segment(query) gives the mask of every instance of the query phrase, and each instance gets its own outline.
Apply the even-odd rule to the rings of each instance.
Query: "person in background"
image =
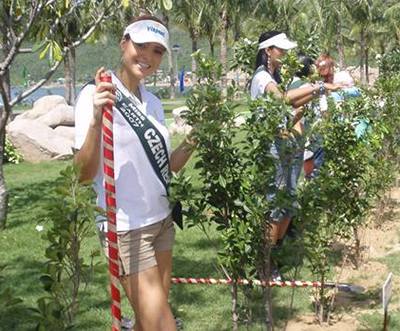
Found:
[[[346,71],[335,72],[335,60],[328,54],[324,53],[319,56],[315,62],[319,75],[324,82],[333,83],[341,86],[340,90],[330,92],[330,95],[338,105],[346,99],[359,96],[361,95],[360,90],[354,86],[354,81],[350,74]],[[305,178],[310,179],[318,176],[321,167],[324,161],[324,152],[322,146],[323,142],[323,138],[321,135],[317,135],[306,149],[304,157],[304,166]],[[319,104],[315,108],[315,113],[317,118],[321,118],[328,109],[327,95],[320,96]]]
[[[93,180],[99,207],[106,209],[105,200],[104,177],[102,162],[102,110],[105,105],[112,105],[114,117],[113,127],[114,135],[114,164],[116,195],[116,209],[118,244],[120,264],[120,281],[135,313],[135,331],[176,331],[176,324],[168,302],[172,265],[172,251],[175,235],[173,220],[171,215],[172,209],[167,198],[170,171],[177,172],[183,167],[191,155],[194,146],[192,141],[185,139],[175,150],[171,150],[169,134],[165,125],[163,108],[160,100],[147,90],[141,81],[155,72],[159,67],[165,52],[169,51],[169,33],[164,24],[156,17],[145,15],[135,19],[127,26],[120,42],[121,62],[118,70],[112,73],[112,83],[101,82],[100,78],[105,73],[103,68],[98,70],[95,77],[95,84],[88,84],[81,91],[75,106],[75,146],[78,150],[73,161],[80,167],[80,181]],[[106,246],[107,223],[103,220],[97,224]],[[142,132],[138,128],[144,128]]]
[[[269,31],[261,34],[259,38],[258,52],[256,58],[256,62],[255,71],[251,80],[250,93],[253,99],[271,94],[278,98],[284,99],[288,102],[296,109],[304,105],[314,98],[324,94],[328,91],[332,91],[336,90],[341,86],[326,82],[322,82],[304,87],[294,88],[284,92],[279,86],[281,82],[280,72],[281,60],[288,50],[295,48],[297,44],[287,38],[286,34],[280,31]],[[276,161],[276,174],[274,186],[278,189],[293,192],[296,190],[296,176],[291,176],[290,166],[293,162],[293,156],[287,156],[285,152],[285,145],[292,142],[291,138],[284,135],[277,135],[275,142],[272,146],[270,152]],[[291,212],[292,208],[289,206],[283,210],[274,210],[269,217],[269,221],[271,225],[270,234],[270,239],[273,246],[276,246],[282,240],[286,233],[289,224],[292,217]],[[267,194],[266,198],[272,200],[275,198],[275,194]]]

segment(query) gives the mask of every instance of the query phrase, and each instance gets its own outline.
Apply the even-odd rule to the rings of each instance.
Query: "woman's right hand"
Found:
[[[114,106],[116,98],[115,93],[115,86],[110,82],[102,82],[100,79],[106,72],[103,66],[96,72],[95,79],[96,87],[95,92],[93,96],[93,120],[92,125],[97,127],[101,125],[102,119],[103,107],[107,105]]]

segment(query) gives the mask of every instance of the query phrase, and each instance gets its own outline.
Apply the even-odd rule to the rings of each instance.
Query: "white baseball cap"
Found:
[[[124,36],[129,35],[130,39],[134,42],[139,44],[144,43],[148,43],[153,42],[157,43],[161,45],[170,53],[169,44],[169,35],[168,31],[164,25],[160,23],[153,20],[141,20],[131,24],[126,28],[124,32]]]
[[[260,43],[258,48],[259,50],[274,46],[285,50],[289,50],[294,48],[297,47],[297,43],[292,41],[288,39],[285,33],[281,33],[279,34],[274,36]]]

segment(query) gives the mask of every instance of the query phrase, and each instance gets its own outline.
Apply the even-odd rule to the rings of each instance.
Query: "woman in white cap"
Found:
[[[193,151],[193,143],[187,139],[173,151],[171,151],[168,130],[165,125],[163,109],[160,100],[145,89],[141,81],[156,72],[165,52],[169,51],[168,31],[162,22],[153,16],[142,16],[137,18],[126,28],[120,44],[121,54],[121,63],[119,69],[112,73],[112,83],[100,82],[104,69],[97,70],[94,84],[89,84],[83,88],[78,98],[75,109],[76,130],[75,145],[76,149],[75,162],[80,168],[80,177],[82,181],[93,180],[99,206],[105,208],[104,176],[102,162],[102,145],[101,141],[102,107],[108,104],[113,105],[114,123],[114,164],[116,195],[116,211],[119,255],[120,261],[120,280],[135,314],[135,331],[172,331],[177,329],[168,301],[172,264],[172,251],[175,235],[175,231],[171,214],[172,210],[167,198],[170,171],[178,172],[185,164]],[[107,232],[105,221],[98,222],[101,233]]]
[[[259,38],[259,45],[256,60],[256,70],[252,78],[250,92],[253,99],[272,93],[276,97],[283,98],[288,102],[296,109],[301,107],[315,97],[322,95],[328,90],[337,90],[341,86],[328,83],[320,82],[306,86],[283,91],[279,86],[281,82],[279,71],[281,63],[280,59],[285,55],[287,51],[296,47],[297,43],[292,41],[287,38],[286,34],[278,31],[270,31],[261,34]],[[297,160],[287,160],[287,155],[284,155],[284,145],[288,143],[287,138],[278,136],[275,141],[271,149],[271,154],[277,159],[276,170],[275,187],[284,188],[290,194],[294,194],[296,187],[299,171],[298,167],[301,167],[301,163],[295,162]],[[276,245],[285,235],[292,216],[290,210],[291,208],[283,210],[274,210],[270,217],[271,224],[270,237],[272,245]],[[267,199],[274,199],[275,194],[268,194]],[[294,117],[298,121],[300,116]],[[291,156],[296,159],[296,154]],[[303,159],[300,153],[299,158]]]

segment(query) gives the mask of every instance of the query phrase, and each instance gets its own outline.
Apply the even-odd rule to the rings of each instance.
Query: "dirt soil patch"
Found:
[[[346,256],[345,251],[343,254],[345,259],[343,268],[339,267],[335,268],[338,276],[338,282],[349,283],[364,287],[365,289],[362,295],[356,295],[343,292],[338,293],[336,299],[336,310],[332,315],[331,324],[319,325],[313,314],[309,314],[302,316],[297,316],[289,321],[285,331],[355,331],[359,329],[360,325],[357,316],[377,309],[381,309],[381,290],[383,283],[390,271],[394,272],[393,284],[394,292],[400,285],[400,276],[396,274],[396,270],[389,270],[386,264],[378,260],[390,255],[400,255],[400,222],[398,222],[400,215],[400,188],[395,188],[390,192],[388,201],[391,208],[385,207],[386,213],[383,219],[376,228],[375,215],[371,216],[371,221],[368,227],[360,231],[361,261],[360,265],[356,268],[351,257],[351,252]],[[390,307],[393,309],[400,307],[400,303],[393,302]]]

